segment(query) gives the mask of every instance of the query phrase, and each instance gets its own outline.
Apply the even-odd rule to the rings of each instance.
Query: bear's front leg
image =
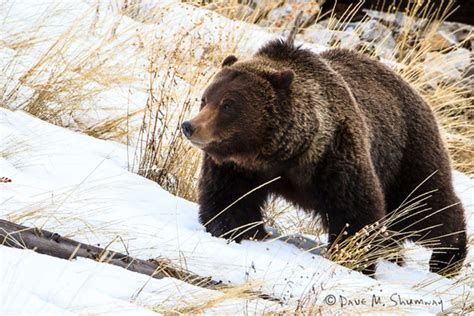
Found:
[[[253,190],[264,182],[255,172],[245,170],[232,163],[227,163],[217,164],[206,154],[204,158],[199,185],[199,215],[200,221],[213,236],[239,241],[243,239],[263,239],[267,234],[263,225],[262,208],[268,195],[268,191],[265,187],[257,189],[244,197],[243,196]]]

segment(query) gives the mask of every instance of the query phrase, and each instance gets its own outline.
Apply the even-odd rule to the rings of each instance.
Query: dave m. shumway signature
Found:
[[[442,298],[422,298],[418,297],[414,298],[403,296],[398,293],[394,293],[389,296],[381,296],[374,294],[370,297],[357,298],[353,297],[349,297],[342,295],[337,295],[329,294],[324,299],[324,303],[328,305],[336,305],[336,304],[342,308],[347,307],[363,306],[378,307],[386,307],[409,306],[437,306],[443,311],[444,307]]]

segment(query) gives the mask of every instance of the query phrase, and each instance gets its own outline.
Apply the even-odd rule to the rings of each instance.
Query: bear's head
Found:
[[[257,67],[258,63],[252,62],[237,62],[237,58],[232,55],[224,59],[221,70],[217,73],[202,95],[200,111],[194,118],[182,124],[183,133],[193,145],[203,150],[218,162],[228,161],[243,162],[256,159],[269,142],[269,138],[274,138],[273,132],[278,122],[275,121],[275,112],[281,111],[283,101],[289,93],[294,74],[293,70],[273,70],[266,67]]]

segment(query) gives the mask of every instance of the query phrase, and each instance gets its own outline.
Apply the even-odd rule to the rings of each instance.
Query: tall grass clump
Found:
[[[110,33],[98,31],[94,11],[90,10],[70,21],[67,27],[57,32],[54,28],[51,35],[47,31],[50,21],[54,21],[62,12],[53,3],[41,17],[32,17],[38,20],[37,24],[32,24],[17,32],[10,33],[2,38],[1,43],[4,49],[8,49],[11,53],[4,61],[4,67],[0,76],[0,106],[15,110],[23,110],[39,118],[57,125],[90,132],[96,136],[103,135],[82,117],[103,109],[95,108],[95,102],[101,93],[113,87],[132,82],[132,75],[128,64],[116,63],[116,59],[128,46],[130,39],[113,40]],[[117,124],[109,126],[105,134],[114,135],[113,129],[118,128],[121,122]],[[9,1],[5,1],[0,4],[0,9],[8,11]],[[84,39],[93,37],[94,41],[87,42]]]
[[[143,176],[153,180],[172,193],[190,200],[196,200],[197,178],[202,152],[191,146],[187,140],[183,138],[180,127],[182,122],[198,111],[202,92],[210,79],[218,70],[222,59],[234,50],[239,38],[229,37],[224,32],[218,35],[218,39],[231,41],[230,45],[222,46],[211,43],[202,49],[202,41],[185,33],[181,34],[183,40],[176,43],[172,49],[162,46],[159,41],[153,46],[152,53],[146,71],[148,84],[147,99],[137,136],[131,168]],[[200,56],[194,58],[189,56]]]

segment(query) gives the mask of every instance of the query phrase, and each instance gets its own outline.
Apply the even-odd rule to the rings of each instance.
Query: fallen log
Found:
[[[121,267],[128,270],[146,275],[158,279],[169,277],[177,279],[193,285],[208,289],[217,290],[222,290],[232,288],[231,286],[224,284],[220,281],[216,281],[209,277],[203,277],[173,266],[167,261],[158,259],[144,260],[96,246],[80,243],[71,239],[63,237],[58,234],[37,228],[31,228],[20,225],[4,220],[0,220],[0,245],[16,248],[33,250],[38,253],[47,255],[63,259],[70,260],[80,257],[90,259],[98,262],[110,264]],[[257,291],[246,290],[244,292],[250,296],[267,300],[276,301],[280,301],[279,299]]]

